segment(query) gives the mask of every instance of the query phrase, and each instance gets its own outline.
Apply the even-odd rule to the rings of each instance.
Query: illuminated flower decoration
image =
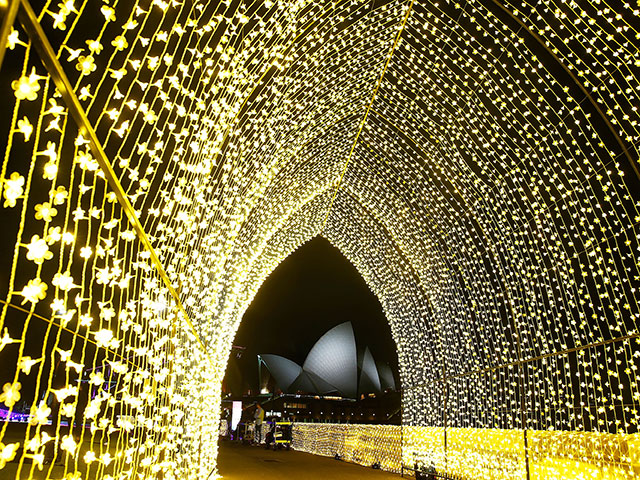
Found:
[[[73,417],[75,413],[76,409],[76,404],[72,403],[65,403],[67,404],[62,404],[60,410],[61,415],[67,417]]]
[[[0,402],[3,402],[7,407],[11,408],[20,400],[21,396],[20,392],[21,388],[21,384],[18,382],[14,383],[6,383],[3,387],[3,391],[0,395]]]
[[[5,326],[4,331],[2,337],[0,337],[0,351],[2,351],[6,345],[8,345],[12,343],[16,343],[19,341],[10,337],[8,333],[8,330]]]
[[[78,56],[78,61],[76,65],[76,69],[82,73],[82,75],[88,75],[93,72],[97,69],[97,67],[94,62],[94,59],[92,55],[84,56]]]
[[[104,383],[105,380],[102,371],[97,371],[99,372],[91,372],[89,375],[89,382],[91,385],[100,386]]]
[[[139,183],[141,189],[144,190],[148,189],[150,185],[150,181],[145,178],[143,178]]]
[[[54,160],[50,160],[44,165],[43,172],[43,178],[47,180],[53,180],[57,177],[58,167]]]
[[[48,286],[38,278],[30,280],[20,293],[25,299],[20,303],[23,304],[28,301],[34,304],[41,300],[45,299]]]
[[[92,324],[93,318],[88,314],[84,314],[80,316],[80,323],[79,321],[80,326],[88,327],[89,326]]]
[[[127,48],[128,47],[128,43],[124,35],[122,35],[115,37],[115,39],[111,42],[112,46],[114,46],[116,50],[121,51]]]
[[[12,461],[15,457],[19,447],[20,443],[13,443],[5,445],[4,443],[0,442],[0,469],[3,469],[7,463]]]
[[[78,387],[74,387],[68,386],[61,389],[56,390],[52,390],[58,401],[58,402],[62,402],[67,398],[71,396],[76,396],[78,393]]]
[[[10,207],[15,207],[18,198],[21,197],[24,191],[23,188],[25,181],[24,177],[18,173],[15,172],[11,174],[10,178],[4,180],[4,187],[5,187],[3,192],[5,200],[4,205],[5,208]]]
[[[18,120],[17,124],[19,132],[23,134],[25,142],[28,142],[30,138],[33,131],[33,126],[30,122],[26,116],[19,120]]]
[[[115,11],[114,9],[104,4],[101,8],[101,12],[105,18],[106,22],[116,21]]]
[[[102,44],[97,40],[87,40],[86,43],[88,47],[92,54],[96,54],[96,55],[100,54],[103,48]]]
[[[64,312],[65,310],[65,304],[64,300],[59,298],[55,298],[51,304],[51,308],[53,312],[57,314],[57,313]]]
[[[109,452],[106,452],[101,455],[100,460],[103,465],[108,466],[113,460],[113,458]]]
[[[153,70],[157,68],[159,64],[160,60],[160,57],[156,56],[152,57],[148,57],[147,60],[147,65],[148,69]],[[146,89],[146,85],[142,87],[144,88],[142,89]]]
[[[21,41],[19,37],[19,32],[11,27],[11,32],[8,37],[7,40],[7,46],[10,50],[14,50],[17,44],[18,45],[25,46],[26,48],[27,44],[26,43]]]
[[[43,435],[37,434],[26,444],[27,450],[32,452],[36,452],[39,448],[52,438],[44,432],[41,432]],[[38,423],[31,423],[31,417],[29,423],[34,426],[38,425]],[[31,410],[31,416],[34,411],[34,406]],[[46,419],[44,424],[47,423]]]
[[[154,111],[153,110],[149,110],[149,111],[145,113],[143,119],[148,123],[154,123],[157,119],[158,118]]]
[[[49,418],[50,413],[51,415],[51,410],[45,402],[41,401],[37,407],[35,405],[31,407],[29,422],[32,426],[41,425],[47,425]]]
[[[67,46],[65,47],[69,52],[69,56],[67,57],[67,61],[71,62],[78,58],[81,53],[83,52],[83,48],[76,49],[72,49]]]
[[[120,237],[126,241],[131,241],[135,240],[136,236],[135,232],[132,230],[126,230],[121,232],[120,233]]]
[[[51,222],[53,218],[57,215],[57,209],[53,207],[49,202],[43,202],[45,203],[35,205],[35,218],[38,220],[42,220],[46,222]]]
[[[54,130],[60,132],[62,132],[62,128],[60,124],[61,119],[62,118],[58,117],[51,120],[45,130],[45,132],[50,132],[48,131]]]
[[[137,28],[138,24],[139,23],[135,20],[132,19],[130,20],[124,24],[124,28],[128,30],[133,30]]]
[[[73,216],[73,220],[76,222],[87,218],[85,210],[79,207],[72,212]]]
[[[29,356],[24,356],[22,357],[21,357],[18,363],[18,367],[25,375],[29,375],[31,372],[32,367],[36,364],[42,360],[40,359],[33,359]]]
[[[87,98],[92,98],[92,95],[90,91],[91,85],[87,85],[82,87],[78,95],[78,98],[83,101],[89,99]]]
[[[55,98],[50,98],[48,101],[49,105],[50,105],[49,109],[44,112],[45,115],[52,115],[55,117],[57,117],[63,114],[65,110],[63,106],[59,105],[58,104]]]
[[[45,239],[41,239],[38,235],[33,235],[30,243],[26,245],[28,250],[26,255],[27,259],[35,262],[36,264],[41,265],[45,260],[49,260],[53,257],[53,253],[49,249],[47,243]]]
[[[41,440],[41,445],[45,445],[48,442],[54,439],[54,438],[50,436],[47,432],[43,431],[40,432]]]
[[[74,4],[74,0],[66,0],[62,3],[58,3],[58,7],[60,7],[60,11],[64,13],[66,15],[68,15],[73,12],[77,14],[78,10],[76,9]]]
[[[55,227],[49,227],[48,233],[46,237],[45,238],[46,242],[50,245],[52,245],[62,239],[61,227],[57,226]]]
[[[99,302],[98,303],[100,307],[100,318],[105,321],[108,322],[117,315],[114,308],[110,306],[107,306],[105,303]]]
[[[127,120],[122,123],[118,129],[113,130],[118,136],[122,138],[129,129],[129,121]]]
[[[119,280],[117,284],[120,289],[126,289],[129,287],[129,283],[132,277],[130,274],[127,274]]]
[[[54,205],[63,205],[69,195],[64,186],[59,186],[54,190],[53,188],[49,193],[50,197],[52,200]]]
[[[68,271],[63,273],[56,273],[53,278],[51,282],[53,285],[64,291],[68,291],[78,286],[74,284],[74,280]]]
[[[42,77],[38,76],[35,72],[35,67],[33,67],[29,76],[21,76],[17,81],[13,81],[11,85],[15,95],[18,100],[27,100],[32,101],[36,99],[38,95],[37,93],[40,89],[39,81]]]
[[[103,329],[93,333],[96,342],[99,347],[108,347],[114,337],[112,331],[107,329]]]
[[[60,10],[56,13],[48,11],[49,15],[53,18],[54,21],[53,28],[62,30],[66,30],[66,20],[71,12],[78,13],[77,9],[75,8],[73,0],[66,0],[65,2],[57,4]]]
[[[117,80],[121,80],[127,73],[127,69],[123,67],[117,70],[110,70],[110,74],[111,78],[113,78]]]
[[[98,398],[90,401],[85,409],[84,414],[84,419],[92,419],[96,418],[99,414],[101,409],[100,402]]]
[[[61,358],[61,361],[65,362],[70,359],[72,352],[72,350],[63,350],[59,348],[55,350],[59,353],[59,354]]]
[[[116,108],[112,108],[111,110],[108,110],[104,112],[110,119],[115,121],[119,117],[120,113]]]
[[[126,374],[129,370],[126,363],[119,362],[115,361],[111,362],[109,362],[109,364],[115,373],[122,375]]]
[[[26,444],[27,450],[33,452],[37,452],[41,446],[47,443],[51,438],[46,432],[41,432],[42,441],[39,434],[37,434]],[[31,455],[24,455],[28,458],[32,458],[34,463],[41,472],[44,464],[45,457],[43,452],[42,452]]]
[[[103,228],[107,230],[110,230],[114,228],[118,225],[118,221],[117,219],[113,219],[108,222],[104,224],[103,223]],[[105,244],[107,241],[108,240],[105,240]],[[114,192],[110,192],[110,194],[112,193]]]
[[[45,458],[44,453],[37,453],[32,456],[33,462],[37,467],[39,471],[43,471],[44,462]]]
[[[45,156],[48,157],[50,162],[54,162],[56,161],[58,156],[57,151],[57,147],[56,143],[52,141],[48,141],[47,143],[47,147],[44,151],[37,152],[37,155]]]
[[[89,152],[85,151],[81,151],[77,153],[77,154],[74,160],[83,170],[94,171],[98,169],[99,165],[97,161],[93,158]]]
[[[94,462],[97,458],[94,452],[90,450],[88,450],[83,457],[83,459],[86,464],[90,464]]]
[[[72,320],[76,313],[76,309],[70,309],[60,316],[62,326],[66,326]]]
[[[52,12],[48,12],[51,17],[52,17],[54,21],[53,26],[54,29],[66,30],[66,21],[67,15],[66,15],[62,12],[58,12],[54,13]]]
[[[77,445],[72,435],[64,435],[60,443],[60,448],[64,451],[71,455],[75,453],[77,446]]]
[[[66,364],[67,368],[74,370],[77,374],[81,373],[85,365],[77,363],[67,359]]]

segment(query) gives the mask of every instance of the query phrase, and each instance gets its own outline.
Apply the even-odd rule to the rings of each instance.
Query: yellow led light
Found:
[[[352,460],[393,470],[418,463],[464,479],[489,470],[488,478],[634,478],[638,473],[638,362],[640,314],[638,303],[640,198],[638,192],[638,9],[630,4],[544,1],[435,3],[410,1],[171,2],[113,3],[96,8],[71,0],[45,5],[39,15],[45,39],[32,28],[8,30],[6,61],[23,68],[8,68],[6,144],[0,176],[7,260],[0,309],[0,350],[15,360],[15,374],[3,398],[29,416],[21,461],[31,455],[36,466],[22,469],[20,478],[39,478],[47,467],[44,426],[50,419],[54,427],[51,439],[69,458],[62,476],[90,478],[206,478],[215,472],[221,383],[235,331],[262,282],[285,257],[314,236],[323,235],[351,261],[380,300],[396,343],[402,390],[402,426],[294,426],[300,448],[326,455],[333,448]],[[76,427],[87,422],[78,440],[60,420],[63,412]],[[51,52],[37,50],[50,33]],[[0,441],[8,442],[8,424],[2,425]],[[46,322],[46,330],[30,328],[32,322]],[[62,374],[46,358],[60,359]],[[42,404],[47,395],[64,405]],[[28,407],[11,402],[17,392]],[[47,331],[36,340],[32,331]]]

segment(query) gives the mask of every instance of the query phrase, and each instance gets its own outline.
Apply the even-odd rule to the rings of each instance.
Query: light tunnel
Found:
[[[519,479],[554,478],[640,478],[638,363],[640,356],[639,264],[640,176],[638,168],[639,14],[637,6],[601,1],[305,1],[70,0],[64,3],[9,0],[0,6],[2,117],[2,226],[0,356],[9,369],[3,375],[0,472],[10,478],[59,478],[50,455],[64,460],[64,474],[85,478],[215,478],[221,383],[236,328],[263,281],[288,254],[318,234],[324,236],[353,263],[382,304],[397,346],[402,390],[402,426],[367,448],[400,452],[391,469],[421,463],[456,478]],[[313,426],[302,426],[303,435],[314,435]]]

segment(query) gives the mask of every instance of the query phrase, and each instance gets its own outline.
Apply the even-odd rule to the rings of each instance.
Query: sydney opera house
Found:
[[[302,366],[282,356],[273,354],[262,354],[258,357],[264,363],[275,380],[277,388],[284,393],[302,393],[322,395],[332,395],[347,398],[356,398],[361,394],[379,393],[389,389],[395,389],[395,382],[392,370],[388,364],[376,362],[368,346],[358,347],[351,322],[346,322],[331,329],[317,341],[309,352]]]
[[[218,0],[0,0],[0,366],[0,479],[212,479],[218,477],[221,386],[235,333],[261,284],[288,255],[316,236],[323,236],[353,264],[382,305],[397,351],[402,407],[401,425],[293,424],[293,448],[326,456],[349,448],[349,459],[396,473],[428,466],[430,474],[455,479],[640,479],[639,407],[640,325],[640,8],[637,3],[606,0]],[[302,366],[265,358],[287,388],[334,389],[348,396],[387,378],[365,352],[360,363],[347,347],[327,356],[320,345]]]

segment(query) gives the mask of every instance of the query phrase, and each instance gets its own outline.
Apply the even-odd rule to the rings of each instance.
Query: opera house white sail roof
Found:
[[[304,392],[324,395],[335,394],[348,398],[356,398],[359,394],[379,392],[388,388],[395,388],[395,381],[390,367],[382,363],[376,363],[369,347],[364,347],[359,358],[357,343],[351,323],[345,322],[331,329],[317,341],[308,354],[302,366],[282,356],[271,354],[261,354],[260,358],[274,378],[277,385],[284,393]]]

